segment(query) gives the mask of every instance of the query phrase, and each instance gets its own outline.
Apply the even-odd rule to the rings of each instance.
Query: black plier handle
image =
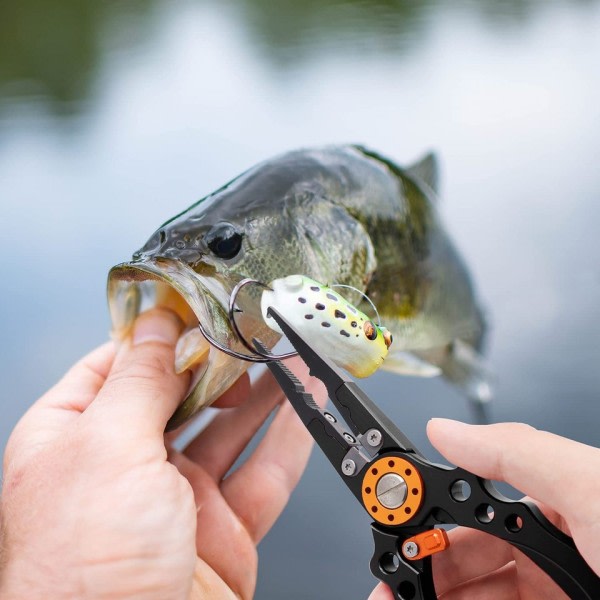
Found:
[[[297,378],[279,360],[267,363],[296,412],[344,482],[371,517],[375,548],[370,565],[373,575],[390,586],[397,600],[428,600],[436,598],[431,562],[432,554],[447,549],[448,539],[444,530],[435,526],[441,524],[454,524],[480,530],[505,540],[523,552],[554,580],[572,600],[597,600],[600,596],[600,579],[583,559],[571,539],[550,523],[532,502],[512,501],[498,492],[491,482],[462,469],[438,465],[428,461],[357,385],[328,359],[319,355],[281,314],[269,307],[269,313],[279,325],[310,370],[310,374],[323,382],[333,403],[346,424],[342,424],[333,414],[319,407]],[[253,340],[258,350],[266,351],[258,340]]]

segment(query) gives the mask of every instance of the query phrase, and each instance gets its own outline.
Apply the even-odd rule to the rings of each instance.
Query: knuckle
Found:
[[[4,454],[3,463],[3,469],[5,474],[10,464],[12,459],[16,452],[16,446],[18,446],[18,442],[15,438],[16,429],[11,435],[6,445]]]
[[[524,423],[513,423],[514,430],[518,433],[528,435],[534,432],[539,431],[536,428],[528,424]]]
[[[510,480],[512,471],[513,471],[515,462],[519,459],[518,454],[514,449],[515,447],[513,443],[509,447],[513,449],[512,451],[506,451],[504,440],[509,438],[529,441],[532,435],[539,430],[527,424],[518,422],[512,423],[504,423],[496,425],[500,435],[497,442],[497,450],[495,453],[495,466],[494,470],[500,479],[506,481]]]
[[[500,429],[500,433],[513,434],[520,436],[528,436],[533,432],[537,431],[534,427],[528,424],[519,422],[513,422],[509,423],[502,423],[495,426]]]
[[[3,462],[3,469],[5,474],[9,472],[11,465],[15,463],[15,459],[21,455],[27,438],[22,426],[23,421],[22,419],[15,427],[9,438],[5,447]]]

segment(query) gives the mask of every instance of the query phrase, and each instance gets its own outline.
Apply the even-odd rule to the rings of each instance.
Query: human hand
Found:
[[[427,433],[433,445],[452,463],[485,478],[506,482],[530,496],[552,522],[573,538],[580,553],[596,573],[600,575],[600,450],[526,425],[513,423],[479,426],[469,425],[445,419],[433,419],[428,423]],[[450,549],[433,556],[433,571],[437,595],[445,600],[475,600],[480,599],[509,600],[552,600],[567,597],[556,584],[529,559],[507,542],[476,530],[465,528],[457,528],[449,532]],[[387,586],[379,584],[368,600],[394,600]]]
[[[268,372],[252,386],[245,375],[216,403],[224,409],[182,453],[175,452],[163,435],[166,423],[187,391],[190,374],[174,374],[174,346],[181,328],[175,314],[156,309],[139,317],[132,338],[117,348],[110,342],[88,355],[30,409],[16,427],[7,445],[4,462],[4,487],[0,503],[3,528],[1,543],[0,595],[4,600],[50,598],[220,599],[247,599],[253,597],[257,567],[256,545],[280,514],[306,463],[310,450],[310,437],[288,403],[282,404],[262,442],[244,464],[225,477],[245,446],[283,396]],[[312,379],[306,386],[323,400],[324,390]]]

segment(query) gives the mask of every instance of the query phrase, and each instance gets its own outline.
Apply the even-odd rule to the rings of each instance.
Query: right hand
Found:
[[[427,433],[433,445],[452,463],[485,478],[506,482],[534,498],[546,516],[573,539],[580,553],[594,571],[600,575],[600,450],[523,424],[512,423],[477,426],[444,419],[432,419],[428,425]],[[459,527],[450,531],[450,549],[433,556],[433,571],[437,595],[445,600],[534,600],[550,600],[567,598],[550,577],[508,542],[473,529]],[[387,586],[379,584],[368,600],[393,600],[393,595]]]

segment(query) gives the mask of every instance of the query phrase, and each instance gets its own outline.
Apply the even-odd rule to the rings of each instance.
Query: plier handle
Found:
[[[300,382],[282,362],[272,361],[267,364],[298,415],[347,487],[371,518],[375,549],[369,567],[375,577],[389,585],[396,600],[428,600],[436,598],[431,562],[432,555],[446,549],[450,542],[441,524],[454,524],[479,530],[505,540],[523,552],[554,580],[572,600],[597,600],[600,596],[600,579],[579,554],[572,539],[555,527],[532,502],[511,500],[503,496],[492,483],[465,470],[432,463],[417,450],[414,445],[353,381],[327,358],[319,355],[281,314],[271,307],[268,312],[273,317],[310,370],[310,374],[325,383],[330,398],[346,425],[330,412],[319,407]],[[255,346],[265,353],[265,347],[255,339]]]

